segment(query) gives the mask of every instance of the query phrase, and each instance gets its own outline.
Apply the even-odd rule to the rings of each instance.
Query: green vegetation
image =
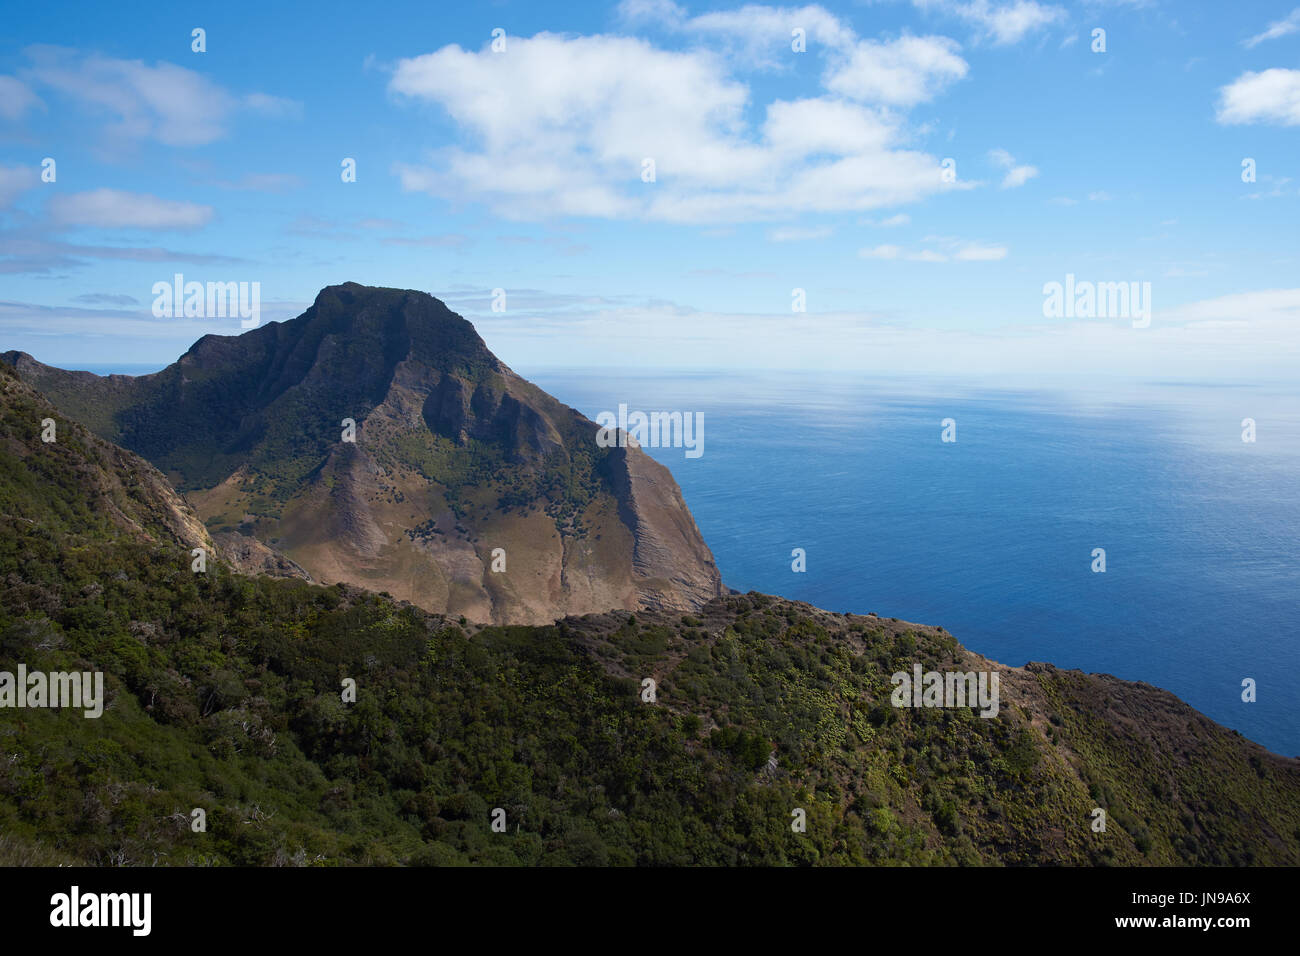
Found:
[[[889,704],[889,675],[898,670],[984,667],[945,632],[876,617],[840,616],[756,593],[720,599],[691,615],[613,612],[536,627],[469,628],[365,591],[238,575],[214,560],[206,574],[191,573],[189,555],[154,521],[147,466],[127,454],[113,459],[80,428],[60,419],[60,442],[41,444],[37,425],[51,410],[4,370],[0,444],[0,670],[102,670],[108,702],[97,721],[70,710],[0,709],[0,863],[337,865],[916,864],[1300,863],[1300,767],[1241,739],[1152,688],[1043,667],[1004,673],[1002,711],[989,720],[968,709],[898,709]],[[642,702],[640,681],[651,675],[658,683],[657,703]],[[1091,832],[1091,810],[1108,808],[1107,832]],[[1110,714],[1115,699],[1143,720],[1118,722]],[[194,808],[206,810],[207,832],[190,830]],[[506,810],[506,833],[490,828],[494,808]],[[806,811],[806,833],[790,829],[794,809]],[[340,697],[346,678],[357,681],[355,704]]]

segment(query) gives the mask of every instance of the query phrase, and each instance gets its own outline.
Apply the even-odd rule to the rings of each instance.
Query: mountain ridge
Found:
[[[596,424],[517,375],[491,353],[471,324],[425,293],[345,284],[325,288],[302,316],[232,336],[204,335],[171,366],[147,376],[97,376],[47,367],[25,353],[7,352],[2,358],[71,417],[156,464],[191,499],[213,533],[246,535],[271,553],[262,564],[298,567],[322,582],[341,580],[387,592],[430,609],[498,623],[544,623],[566,614],[639,607],[694,608],[723,592],[720,575],[671,474],[637,448],[599,448]],[[492,569],[498,547],[504,551],[505,573]],[[354,423],[354,442],[345,439],[348,422]]]

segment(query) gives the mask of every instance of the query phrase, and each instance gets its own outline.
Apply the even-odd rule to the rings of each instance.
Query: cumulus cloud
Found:
[[[824,79],[831,95],[768,102],[751,122],[751,89],[737,78],[727,59],[705,49],[663,50],[640,38],[600,35],[580,38],[543,33],[530,38],[510,38],[507,55],[452,46],[398,62],[389,85],[393,95],[443,108],[476,142],[437,151],[420,163],[403,162],[394,166],[403,188],[453,200],[472,198],[487,202],[500,215],[519,218],[565,215],[700,223],[775,218],[808,212],[845,212],[911,202],[945,189],[970,188],[970,183],[943,183],[936,158],[907,146],[909,134],[895,108],[927,100],[967,69],[950,40],[906,37],[885,45],[846,40],[845,53],[830,63]],[[873,63],[854,57],[863,48],[880,54]],[[654,161],[654,181],[647,181],[648,160]]]
[[[832,91],[860,101],[908,107],[932,99],[950,82],[963,78],[969,69],[955,42],[945,37],[904,35],[890,40],[860,39],[850,25],[819,5],[780,7],[752,4],[731,11],[717,11],[690,17],[680,5],[662,0],[624,0],[619,9],[622,21],[640,26],[655,24],[719,50],[738,69],[767,69],[793,65],[791,46],[794,30],[802,30],[808,54],[826,54],[828,63],[822,82]]]
[[[857,100],[894,106],[907,107],[931,100],[950,83],[966,76],[969,66],[958,54],[959,45],[945,37],[924,37],[905,36],[890,42],[863,41],[855,45],[844,63],[831,69],[826,79],[826,85],[832,91]]]
[[[1217,114],[1218,122],[1225,124],[1274,123],[1285,125],[1300,125],[1300,70],[1273,68],[1259,72],[1247,71],[1230,84],[1221,88]]]
[[[110,228],[176,229],[191,229],[206,225],[214,215],[212,207],[189,202],[163,199],[153,195],[102,188],[85,192],[58,195],[50,200],[48,207],[52,220],[59,225]]]

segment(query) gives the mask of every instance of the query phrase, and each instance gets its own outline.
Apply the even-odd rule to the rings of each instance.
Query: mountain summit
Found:
[[[596,424],[514,373],[492,354],[470,323],[428,293],[345,284],[325,288],[302,316],[232,336],[205,335],[174,364],[153,375],[104,377],[52,368],[16,351],[2,357],[70,417],[152,462],[184,492],[224,550],[251,553],[267,568],[293,569],[324,583],[342,581],[389,593],[430,610],[493,623],[547,623],[561,616],[617,609],[694,610],[722,593],[720,575],[671,474],[637,448],[599,448]]]

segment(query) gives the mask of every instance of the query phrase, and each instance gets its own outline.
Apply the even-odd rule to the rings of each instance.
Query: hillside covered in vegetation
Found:
[[[201,533],[156,470],[63,417],[6,367],[0,372],[0,669],[103,671],[108,701],[99,720],[72,710],[0,708],[0,864],[331,865],[364,864],[1300,864],[1300,762],[1269,753],[1154,687],[1035,664],[1011,669],[969,653],[944,631],[880,617],[839,615],[760,594],[723,596],[693,613],[624,610],[571,618],[547,626],[477,627],[349,586],[241,575],[215,556],[204,573],[192,572],[190,550]],[[895,708],[890,704],[890,674],[922,669],[997,669],[1002,703],[994,719],[965,708]],[[45,418],[57,420],[57,442],[39,439]],[[1105,833],[1092,829],[1096,807],[1108,813]],[[342,700],[346,680],[356,681],[356,702]],[[205,811],[206,831],[193,830],[194,809]],[[655,701],[643,699],[644,679],[656,681]],[[496,809],[504,810],[504,833],[492,829]],[[805,812],[806,830],[791,828],[797,809]]]

